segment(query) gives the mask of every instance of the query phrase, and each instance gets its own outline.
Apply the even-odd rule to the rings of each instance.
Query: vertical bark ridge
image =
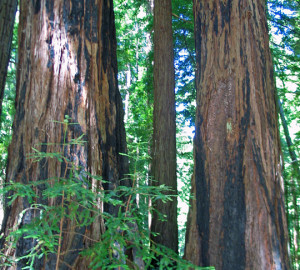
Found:
[[[165,185],[173,189],[168,195],[173,195],[177,195],[176,160],[176,136],[175,101],[175,84],[173,41],[172,26],[172,9],[171,0],[158,0],[154,2],[154,100],[153,125],[154,129],[153,140],[153,162],[152,173],[154,180],[152,185]],[[164,245],[177,253],[178,249],[177,205],[177,198],[173,196],[171,201],[164,203],[161,201],[156,201],[154,206],[157,211],[166,216],[166,221],[161,221],[159,215],[154,211],[151,226],[151,231],[160,235],[150,237],[153,241],[161,245]]]
[[[193,243],[192,234],[188,233],[186,252],[185,257],[200,265],[212,265],[219,269],[289,269],[287,246],[287,231],[283,195],[283,186],[280,169],[280,149],[272,62],[268,42],[268,34],[264,1],[252,0],[207,1],[197,0],[194,3],[196,53],[197,65],[196,75],[197,101],[195,145],[195,175],[192,179],[195,183],[196,202],[192,206],[189,217],[192,228],[198,228],[199,242]],[[191,255],[191,246],[200,251],[199,256]]]
[[[9,159],[7,171],[7,180],[24,183],[58,177],[68,176],[67,164],[48,159],[36,164],[26,157],[34,147],[40,151],[51,152],[61,152],[72,161],[81,166],[81,179],[86,182],[87,172],[99,176],[108,181],[107,185],[90,178],[92,186],[104,189],[115,189],[128,172],[126,157],[118,153],[126,153],[126,146],[121,97],[117,87],[116,41],[112,0],[104,1],[78,0],[50,1],[20,1],[19,54],[16,105],[16,116],[14,122],[12,143],[9,150]],[[98,241],[105,229],[104,222],[100,217],[91,226],[83,228],[75,234],[71,224],[64,224],[64,229],[59,269],[69,269],[67,265],[73,265],[74,269],[88,269],[88,262],[79,256],[79,250],[92,244],[86,236]],[[17,225],[19,213],[29,205],[25,199],[18,199],[12,206],[6,209],[3,233],[8,236],[8,230]],[[65,138],[67,142],[84,134],[87,144],[62,147],[51,143],[64,142],[64,130],[61,124],[53,121],[63,121],[66,115],[70,116],[70,121],[78,125],[70,125]],[[34,269],[55,269],[57,255],[50,255],[47,259],[35,260]],[[21,239],[18,244],[16,255],[23,255],[37,243],[31,239]],[[31,211],[26,211],[20,226],[31,221],[38,213]],[[99,201],[99,207],[113,215],[118,209],[109,205],[103,206]],[[60,204],[59,200],[49,200],[47,204]],[[20,260],[18,267],[24,267],[27,260]],[[13,255],[14,251],[10,246],[6,253]],[[40,186],[39,195],[44,190]]]

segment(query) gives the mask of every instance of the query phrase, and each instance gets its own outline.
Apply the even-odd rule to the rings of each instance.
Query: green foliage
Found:
[[[193,150],[192,137],[184,130],[183,128],[177,137],[177,166],[178,188],[178,219],[179,241],[179,255],[182,256],[184,255],[185,240],[186,228],[186,224],[191,194],[191,178],[193,174]],[[191,132],[189,128],[188,133]]]
[[[5,172],[7,157],[8,146],[9,146],[11,140],[12,130],[12,124],[15,112],[15,103],[14,105],[15,98],[16,76],[17,49],[18,25],[18,19],[17,17],[14,25],[12,45],[11,46],[11,53],[10,60],[8,68],[4,93],[4,97],[2,103],[2,113],[0,121],[1,128],[0,129],[0,183],[4,180],[5,176]]]
[[[130,158],[130,171],[133,173],[138,170],[143,175],[149,175],[150,159],[150,152],[152,140],[153,118],[152,120],[153,110],[153,80],[152,73],[153,69],[152,65],[153,57],[151,35],[153,20],[149,1],[141,0],[137,1],[131,0],[122,1],[116,0],[114,2],[115,7],[117,36],[118,47],[117,54],[119,72],[118,76],[120,89],[125,105],[125,122],[128,146],[128,151],[131,157],[137,157],[136,162]],[[149,177],[141,181],[149,181]],[[136,181],[140,181],[139,174]]]
[[[27,260],[27,267],[22,269],[34,269],[35,261],[47,257],[51,254],[60,255],[60,246],[64,236],[67,232],[63,230],[62,224],[72,224],[72,233],[87,237],[82,234],[82,229],[86,228],[100,218],[104,221],[105,231],[99,239],[88,239],[93,243],[91,247],[81,251],[81,255],[87,257],[90,263],[90,269],[114,269],[118,267],[125,269],[139,269],[133,262],[129,262],[125,251],[133,247],[138,257],[142,259],[150,269],[152,260],[158,253],[162,258],[160,269],[197,269],[195,266],[179,258],[176,254],[164,247],[155,244],[149,245],[149,230],[144,221],[148,213],[141,206],[142,198],[150,198],[154,202],[158,200],[166,201],[171,200],[171,196],[163,195],[170,189],[165,186],[156,187],[134,183],[130,187],[121,185],[112,190],[93,189],[89,184],[91,179],[98,181],[102,184],[106,181],[100,177],[91,175],[66,157],[62,152],[54,153],[39,152],[35,149],[28,157],[33,162],[40,162],[46,159],[55,159],[59,162],[67,164],[63,177],[56,177],[27,183],[11,182],[4,187],[2,194],[7,197],[9,205],[13,204],[16,199],[23,198],[27,199],[29,206],[20,213],[19,218],[20,223],[27,212],[31,211],[35,217],[27,224],[14,228],[6,239],[7,246],[12,243],[14,249],[21,238],[30,239],[35,243],[33,248],[27,252],[24,256],[16,258],[16,262],[20,260]],[[107,212],[102,212],[98,202],[115,205],[119,210],[117,215],[112,215]],[[64,139],[62,150],[71,145],[83,145],[87,142],[82,140],[83,135],[66,143],[66,135]],[[1,257],[2,266],[14,263],[12,258]],[[64,122],[57,122],[64,126],[65,135],[70,125],[68,117]],[[173,265],[176,261],[176,267],[167,267]],[[136,174],[130,176],[136,179]],[[37,190],[43,191],[38,195]],[[138,196],[140,203],[136,203]]]
[[[284,1],[280,0],[269,0],[268,5],[269,27],[271,31],[270,42],[273,57],[279,106],[282,106],[281,119],[281,142],[284,161],[284,166],[283,175],[285,183],[285,194],[289,234],[290,238],[290,251],[292,263],[294,269],[299,269],[300,263],[300,251],[299,249],[300,241],[299,233],[300,229],[300,221],[299,210],[300,204],[299,200],[300,196],[299,154],[300,144],[300,132],[299,128],[300,124],[300,69],[299,65],[300,59],[300,43],[299,12],[300,8],[299,1],[291,0]],[[289,146],[287,143],[290,138]],[[286,126],[284,133],[284,124]]]
[[[193,2],[186,0],[172,0],[173,18],[174,46],[176,85],[176,94],[177,116],[177,121],[179,125],[186,125],[188,124],[193,127],[195,122],[196,92],[194,80],[195,76],[194,72],[195,68],[195,52],[194,31]]]
[[[192,138],[194,129],[195,121],[196,101],[195,76],[194,72],[195,68],[195,55],[194,32],[193,2],[186,0],[172,0],[173,19],[174,47],[176,91],[176,97],[177,145],[177,168],[178,190],[179,197],[178,200],[178,216],[179,238],[179,254],[183,257],[185,243],[186,223],[190,197],[191,179],[193,172],[193,147]]]
[[[125,106],[125,123],[127,140],[129,157],[129,164],[131,176],[136,185],[147,186],[150,182],[151,156],[153,121],[153,63],[152,38],[153,20],[150,2],[143,0],[139,1],[129,0],[125,1],[115,0],[115,10],[116,18],[118,47],[117,54],[119,72],[118,76],[119,80],[119,85]],[[144,226],[148,227],[148,217],[150,198],[140,194],[137,198],[141,212],[145,213],[143,220]]]

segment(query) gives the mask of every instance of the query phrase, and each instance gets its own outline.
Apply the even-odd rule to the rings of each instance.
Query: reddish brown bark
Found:
[[[0,3],[0,49],[1,47],[0,54],[0,110],[0,118],[2,114],[2,105],[4,94],[5,85],[7,73],[8,63],[9,63],[11,47],[13,34],[13,29],[17,7],[18,0],[2,0]],[[0,121],[1,124],[1,118]]]
[[[32,152],[32,147],[47,153],[63,151],[67,157],[82,167],[82,173],[88,172],[94,175],[102,176],[108,183],[104,184],[94,179],[92,185],[107,189],[114,189],[127,172],[127,158],[119,153],[126,153],[126,146],[122,104],[117,85],[116,43],[113,8],[113,1],[76,1],[72,0],[58,1],[20,1],[19,50],[19,58],[17,80],[16,113],[13,126],[13,137],[9,152],[6,181],[12,181],[24,183],[63,176],[66,164],[50,159],[35,163],[25,157]],[[97,241],[104,230],[103,220],[99,217],[91,226],[80,229],[79,234],[73,234],[74,230],[70,224],[65,224],[58,267],[56,263],[56,254],[35,261],[34,269],[66,269],[68,264],[77,269],[88,269],[88,262],[79,257],[79,250],[92,244],[87,237]],[[18,198],[11,207],[6,206],[2,233],[7,237],[9,229],[17,224],[19,213],[29,205],[26,199]],[[62,149],[60,145],[50,144],[64,140],[62,125],[53,121],[63,121],[65,115],[69,115],[72,122],[79,124],[71,126],[67,132],[67,142],[84,134],[88,144],[68,146]],[[36,243],[30,239],[20,239],[16,251],[10,247],[6,250],[6,254],[22,256]],[[37,213],[33,211],[27,211],[22,220],[21,225],[31,221]],[[115,208],[108,204],[103,207],[108,212],[114,215]],[[18,268],[25,266],[26,260],[21,260],[18,264]],[[59,199],[48,203],[59,204]],[[36,191],[41,194],[42,188]]]
[[[189,226],[186,239],[186,258],[199,265],[207,266],[211,265],[218,269],[289,269],[289,263],[287,247],[287,229],[284,205],[283,188],[280,167],[280,152],[272,61],[270,53],[264,0],[216,0],[210,1],[194,0],[196,55],[197,68],[196,73],[197,101],[195,144],[195,168],[192,186],[196,197],[189,215]]]
[[[156,0],[154,3],[154,116],[153,154],[153,163],[152,172],[153,170],[154,185],[165,185],[170,187],[174,190],[169,194],[176,195],[177,193],[176,162],[176,133],[175,110],[175,96],[174,89],[175,85],[174,72],[174,59],[172,29],[172,13],[171,0]],[[151,239],[158,244],[164,245],[178,253],[177,200],[174,196],[173,200],[166,203],[159,201],[156,202],[155,209],[166,216],[166,221],[161,221],[157,213],[153,213],[151,231],[160,234]]]

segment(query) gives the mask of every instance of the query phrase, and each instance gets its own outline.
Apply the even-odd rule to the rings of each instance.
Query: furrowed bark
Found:
[[[153,141],[153,166],[152,168],[154,181],[152,185],[161,185],[163,184],[172,188],[170,195],[177,195],[176,162],[176,133],[175,110],[175,95],[174,90],[175,86],[173,42],[172,31],[172,15],[171,0],[156,0],[154,3],[154,114],[154,118],[153,123],[154,128]],[[159,244],[164,245],[178,253],[177,203],[177,198],[173,196],[172,201],[164,203],[161,201],[157,201],[154,206],[157,211],[166,216],[166,221],[161,221],[158,214],[154,212],[151,227],[151,231],[160,234],[150,239]]]
[[[194,157],[195,165],[193,184],[195,196],[189,216],[189,225],[186,240],[186,258],[199,265],[213,266],[217,269],[289,269],[289,263],[287,247],[288,237],[284,205],[283,186],[280,168],[280,148],[273,68],[269,47],[268,33],[265,10],[265,0],[216,0],[210,1],[194,0],[196,55],[197,68],[196,73],[197,101],[195,143]],[[197,255],[192,253],[196,249]]]
[[[33,152],[32,147],[47,153],[63,151],[68,158],[82,167],[82,177],[88,172],[101,177],[109,183],[105,184],[90,178],[92,186],[106,190],[115,189],[128,171],[127,157],[118,153],[126,153],[126,145],[122,103],[117,83],[116,41],[113,8],[113,1],[70,0],[58,1],[25,1],[20,1],[19,47],[19,58],[17,78],[16,111],[13,127],[13,136],[9,151],[6,181],[11,181],[25,183],[59,177],[63,176],[67,164],[48,159],[35,164],[26,156]],[[64,224],[64,229],[59,260],[59,269],[88,269],[89,262],[79,256],[79,252],[93,243],[90,239],[97,241],[105,229],[104,221],[99,217],[92,225],[75,232],[71,224]],[[6,204],[2,233],[7,236],[10,229],[17,225],[20,212],[30,206],[26,199],[18,198],[9,208]],[[69,116],[72,122],[79,125],[72,125],[67,132],[67,142],[84,134],[86,145],[69,145],[62,149],[60,145],[50,144],[63,141],[63,130],[62,125],[53,121],[63,121],[65,114]],[[8,243],[4,243],[2,238],[1,248],[6,245],[6,254],[21,256],[36,244],[32,239],[21,239],[15,251]],[[52,255],[35,261],[34,269],[55,269],[57,260],[56,255]],[[31,221],[38,213],[30,210],[25,212],[20,226]],[[105,211],[116,215],[117,209],[109,204],[99,205]],[[20,268],[26,266],[26,260],[21,260],[16,267]],[[59,205],[61,200],[57,199],[45,203]],[[41,194],[43,188],[37,188],[36,193]]]

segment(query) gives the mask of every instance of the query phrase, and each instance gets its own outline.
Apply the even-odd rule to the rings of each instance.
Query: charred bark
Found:
[[[177,195],[176,163],[176,133],[175,110],[175,95],[174,90],[175,86],[173,42],[172,31],[172,15],[171,0],[156,0],[154,3],[154,116],[153,152],[153,162],[152,173],[154,180],[153,185],[161,185],[163,184],[172,188],[170,195]],[[152,232],[158,233],[158,236],[152,236],[152,240],[173,250],[177,253],[178,249],[177,205],[177,198],[174,196],[172,201],[165,203],[158,200],[154,206],[157,211],[166,216],[166,221],[161,221],[157,213],[153,213],[151,228]]]
[[[289,269],[289,263],[287,247],[288,237],[284,205],[283,188],[280,167],[280,145],[272,61],[270,53],[264,1],[254,0],[216,0],[210,1],[194,0],[196,56],[196,79],[197,97],[196,128],[194,150],[195,167],[193,181],[195,196],[189,216],[189,227],[187,232],[185,257],[196,264],[204,266],[212,265],[217,269]],[[198,254],[192,254],[195,249]]]
[[[0,124],[1,122],[2,108],[2,104],[4,96],[5,85],[7,73],[7,70],[9,62],[13,35],[13,30],[18,0],[5,0],[0,2],[0,49],[1,47],[0,54],[0,110]]]
[[[113,6],[113,1],[93,1],[81,0],[47,1],[20,1],[19,50],[16,97],[16,114],[13,125],[13,137],[9,150],[6,182],[11,181],[25,183],[53,178],[63,177],[66,165],[51,159],[35,163],[25,157],[32,152],[32,147],[47,153],[63,151],[68,158],[81,166],[83,176],[87,172],[100,176],[108,182],[104,184],[91,178],[91,185],[105,190],[116,188],[128,172],[127,157],[118,153],[126,153],[126,145],[122,101],[117,85],[116,43]],[[91,226],[83,228],[77,235],[70,224],[65,224],[58,268],[56,263],[57,259],[55,254],[35,261],[34,269],[69,269],[68,265],[76,269],[88,269],[88,262],[79,255],[80,249],[92,245],[88,239],[99,240],[105,228],[103,220],[99,217]],[[28,205],[26,199],[18,198],[9,208],[6,204],[2,233],[7,236],[10,229],[17,225],[19,215]],[[63,149],[54,143],[63,141],[64,134],[61,125],[53,121],[62,121],[67,114],[72,122],[79,124],[70,126],[66,137],[68,141],[84,134],[87,145],[68,145]],[[21,239],[16,250],[2,240],[1,246],[7,245],[6,255],[23,255],[37,243],[31,239]],[[37,213],[33,211],[27,211],[20,224],[30,222]],[[102,210],[114,215],[118,209],[106,203]],[[26,260],[20,260],[17,266],[18,269],[26,265]],[[59,199],[47,204],[60,204]],[[40,195],[42,190],[36,190]]]

